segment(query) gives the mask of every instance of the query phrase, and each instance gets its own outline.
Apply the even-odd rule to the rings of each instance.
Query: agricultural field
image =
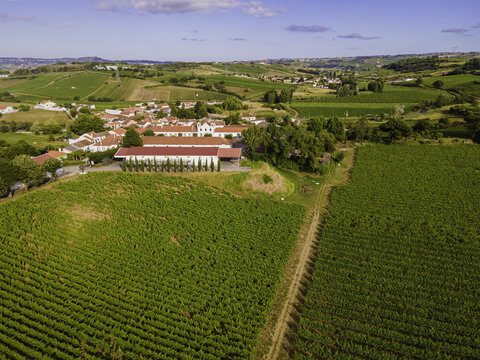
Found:
[[[439,80],[443,82],[446,88],[451,88],[461,84],[469,83],[475,81],[480,81],[480,76],[468,74],[462,74],[460,75],[453,75],[443,76],[431,77],[427,77],[423,79],[424,84],[431,87],[435,81]]]
[[[336,103],[298,102],[292,102],[291,107],[297,110],[300,117],[322,116],[329,117],[331,116],[344,117],[347,111],[349,117],[358,117],[366,115],[376,115],[384,113],[392,114],[394,109],[395,103]],[[407,111],[417,104],[415,103],[405,104],[405,111]]]
[[[69,145],[64,142],[54,141],[49,141],[49,135],[35,135],[32,133],[26,133],[16,132],[14,133],[11,132],[7,133],[0,133],[0,141],[4,141],[9,144],[15,144],[20,141],[25,141],[25,142],[38,148],[42,148],[49,145],[57,148],[64,147],[67,145]],[[61,135],[55,135],[55,137],[59,137]]]
[[[70,117],[64,112],[48,111],[37,109],[32,109],[25,112],[23,111],[19,111],[11,114],[7,114],[2,116],[1,120],[9,122],[11,121],[20,122],[29,122],[33,123],[38,122],[39,124],[50,123],[54,123],[63,125],[71,121]]]
[[[389,103],[398,104],[417,103],[417,104],[423,100],[434,100],[441,94],[447,94],[443,90],[412,87],[389,85],[391,84],[385,84],[384,91],[383,93],[373,93],[369,91],[361,92],[357,95],[353,96],[338,97],[334,94],[305,98],[294,98],[294,101],[328,103],[363,103],[367,104],[374,103]]]
[[[480,191],[480,147],[476,145],[415,145],[360,147],[350,184],[333,189],[328,216],[320,237],[300,316],[295,343],[295,359],[329,358],[342,359],[434,359],[480,359],[480,222]]]
[[[245,359],[250,357],[293,248],[305,213],[305,207],[284,202],[237,197],[204,184],[174,177],[120,173],[90,173],[75,180],[56,183],[50,190],[40,190],[0,205],[0,218],[3,225],[0,229],[0,310],[2,317],[0,328],[0,353],[9,358],[43,359],[48,358],[76,359],[80,358]]]

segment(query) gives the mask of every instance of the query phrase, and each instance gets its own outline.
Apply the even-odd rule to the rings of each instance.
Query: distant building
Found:
[[[12,106],[8,106],[0,105],[0,114],[9,114],[17,112],[19,110],[14,109]]]

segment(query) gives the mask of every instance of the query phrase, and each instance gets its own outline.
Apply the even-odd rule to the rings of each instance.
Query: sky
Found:
[[[0,57],[35,57],[46,58],[96,56],[111,60],[142,59],[162,61],[221,61],[358,56],[408,54],[433,52],[480,51],[480,0],[276,0],[18,0],[0,0]]]

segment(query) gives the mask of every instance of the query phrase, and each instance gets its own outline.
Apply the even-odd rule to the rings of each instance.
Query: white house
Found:
[[[227,126],[216,128],[213,135],[215,137],[224,137],[228,135],[232,136],[232,138],[239,138],[242,136],[242,132],[248,129],[249,127],[250,126],[234,125],[229,125],[231,126]]]
[[[111,134],[104,138],[103,140],[92,145],[90,151],[95,152],[99,152],[106,151],[111,149],[120,147],[123,142],[123,138],[124,137]]]
[[[241,157],[241,148],[235,148],[201,147],[132,147],[130,148],[122,148],[117,151],[114,158],[121,159],[125,159],[128,163],[135,160],[160,164],[165,164],[169,158],[172,165],[176,162],[178,164],[182,161],[185,166],[190,166],[194,163],[196,167],[199,162],[203,165],[213,163],[216,168],[218,160],[239,160]]]
[[[14,109],[12,106],[8,106],[0,105],[0,114],[9,114],[17,112],[19,110]]]
[[[210,147],[227,148],[231,148],[233,141],[229,139],[221,138],[217,137],[182,137],[150,136],[143,136],[142,138],[144,147]]]
[[[121,114],[122,112],[122,110],[106,109],[105,112],[106,113],[110,115],[113,115],[117,116]]]
[[[150,129],[154,131],[155,135],[158,135],[162,134],[165,136],[179,136],[192,137],[197,135],[197,126],[195,125],[188,126],[172,125],[166,125],[162,126],[158,126],[152,127]]]
[[[38,109],[50,111],[66,111],[68,110],[64,107],[57,106],[57,104],[49,100],[45,100],[34,106],[34,109]]]
[[[245,114],[241,116],[241,118],[243,121],[247,121],[252,122],[256,120],[256,116],[254,115],[249,114]]]

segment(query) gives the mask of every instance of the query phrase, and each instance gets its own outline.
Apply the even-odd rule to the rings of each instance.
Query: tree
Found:
[[[192,172],[195,172],[196,171],[195,166],[195,162],[193,159],[192,164]]]
[[[433,84],[433,88],[434,87],[438,89],[440,89],[444,86],[444,82],[440,80],[436,80]]]
[[[337,117],[333,117],[333,118],[328,119],[326,128],[328,132],[334,135],[336,140],[339,141],[343,141],[345,138],[345,132],[343,123]]]
[[[154,172],[158,172],[158,167],[156,158],[154,158]]]
[[[256,125],[253,125],[247,129],[242,132],[243,141],[247,147],[248,154],[250,159],[254,159],[256,155],[256,152],[259,146],[261,145],[262,141],[262,132],[260,128]]]
[[[79,135],[92,131],[97,132],[101,132],[105,129],[103,120],[96,116],[82,113],[80,113],[71,126],[71,131]]]
[[[220,159],[218,159],[217,166],[217,172],[220,172],[221,170],[221,163]]]
[[[9,191],[9,186],[6,180],[2,177],[0,177],[0,195],[3,195]]]
[[[184,168],[183,159],[181,157],[180,161],[179,170],[181,172],[183,172]]]
[[[273,104],[277,102],[277,100],[278,96],[276,91],[274,90],[268,90],[264,95],[264,99],[266,103]]]
[[[39,152],[38,151],[35,147],[27,143],[23,140],[21,140],[16,143],[17,144],[11,145],[6,149],[3,152],[2,156],[3,158],[11,160],[15,158],[16,156],[21,155],[37,156]]]
[[[139,172],[138,171],[140,170],[139,165],[138,159],[139,158],[135,157],[135,171]]]
[[[232,96],[230,97],[228,97],[223,103],[223,105],[224,109],[229,110],[241,110],[243,109],[243,105],[241,100],[236,97]]]
[[[175,158],[173,166],[173,171],[176,172],[177,170],[177,162]]]
[[[213,159],[211,159],[210,164],[210,168],[211,172],[214,172],[215,168]]]
[[[125,158],[123,158],[122,161],[122,170],[125,172],[127,170],[127,166]]]
[[[224,119],[226,125],[237,125],[241,123],[241,117],[239,113],[235,113],[235,114],[228,116]]]
[[[332,160],[336,162],[336,163],[340,163],[344,158],[345,155],[343,151],[340,151],[338,150],[333,153],[332,154]]]
[[[380,125],[379,129],[385,133],[387,137],[382,139],[385,141],[399,140],[402,138],[406,138],[412,134],[412,129],[405,121],[398,119],[392,119],[387,122]]]
[[[55,180],[57,177],[56,171],[62,167],[62,163],[60,160],[56,159],[47,159],[43,164],[42,166],[45,172],[49,172],[53,177]]]
[[[197,164],[198,173],[199,172],[203,171],[202,170],[202,166],[200,158],[199,157]]]
[[[405,110],[405,106],[404,105],[396,104],[394,107],[394,118],[398,119],[399,118],[402,116]]]
[[[16,181],[21,180],[19,172],[17,167],[10,161],[9,160],[0,158],[0,177],[4,179],[7,183],[8,187],[9,186],[13,185]]]
[[[143,160],[142,159],[140,163],[141,167],[141,171],[144,172],[145,172],[145,161]]]
[[[207,107],[201,102],[197,102],[195,105],[194,109],[196,114],[196,118],[199,119],[209,116],[208,115]]]
[[[129,167],[129,171],[132,172],[133,170],[133,162],[131,158],[130,158],[128,163]]]
[[[377,79],[369,83],[368,84],[368,90],[373,92],[376,93],[382,93],[384,89],[384,81],[381,79]]]
[[[423,85],[423,79],[422,77],[418,77],[416,81],[415,82],[416,85],[418,86]]]
[[[129,127],[131,128],[128,128],[125,134],[123,141],[123,146],[126,147],[139,146],[143,146],[143,141],[140,135],[135,129],[136,128]]]
[[[166,166],[167,170],[167,172],[170,172],[171,170],[171,165],[170,158],[167,158]]]
[[[143,134],[143,136],[155,136],[155,134],[153,130],[151,129],[146,130]]]
[[[149,157],[147,164],[147,169],[150,173],[152,171],[152,167],[151,162]]]
[[[31,182],[36,185],[41,183],[45,178],[45,173],[41,166],[34,161],[27,155],[20,155],[15,158],[12,162],[17,168],[19,172],[19,177],[24,183],[27,189]]]
[[[413,130],[416,132],[423,132],[431,129],[431,126],[429,122],[425,119],[420,119],[422,120],[417,121],[415,125],[413,126]]]
[[[364,141],[369,139],[370,129],[367,118],[363,117],[362,117],[353,124],[351,124],[348,130],[347,134],[347,138],[350,140]]]

